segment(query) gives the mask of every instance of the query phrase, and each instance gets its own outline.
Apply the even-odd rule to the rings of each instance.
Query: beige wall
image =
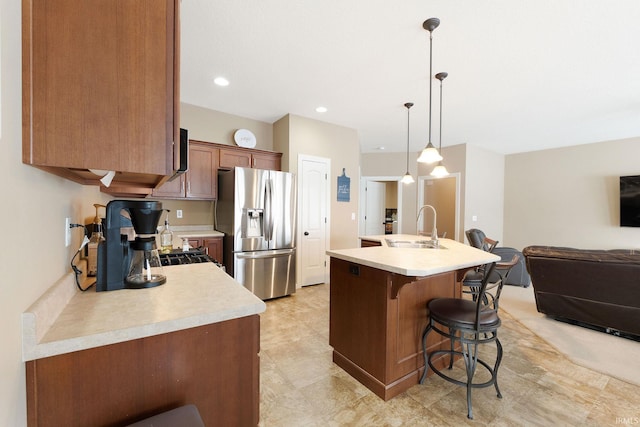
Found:
[[[435,165],[421,164],[416,161],[419,153],[410,153],[409,171],[417,182],[413,184],[403,184],[401,191],[402,202],[401,217],[401,233],[416,234],[416,217],[418,209],[417,202],[419,177],[428,177]],[[362,156],[362,176],[390,176],[396,173],[400,178],[406,171],[406,153],[366,153]],[[443,147],[442,151],[445,165],[450,173],[460,173],[460,218],[459,229],[463,231],[455,239],[463,241],[465,198],[465,172],[467,165],[467,148],[465,144]],[[447,238],[454,238],[449,233]]]
[[[506,246],[503,237],[504,197],[504,156],[472,145],[466,144],[465,196],[465,208],[462,212],[464,223],[464,230],[475,228],[481,229],[487,236],[499,241],[501,246]],[[477,216],[477,221],[473,221],[473,216]]]
[[[455,200],[454,196],[456,191],[456,179],[452,176],[448,177],[429,180],[425,182],[423,200],[429,200],[432,205],[437,208],[437,227],[438,235],[441,236],[446,232],[446,237],[452,239],[455,237]],[[428,210],[424,210],[421,219],[420,229],[431,232],[433,221],[432,213]]]
[[[239,129],[249,129],[256,137],[256,149],[273,150],[273,128],[271,124],[200,107],[185,103],[181,103],[180,120],[180,126],[188,130],[190,139],[229,145],[236,145],[233,138],[235,131]]]
[[[69,263],[74,252],[80,245],[81,229],[74,229],[72,246],[64,248],[64,218],[69,217],[76,223],[92,211],[94,202],[109,199],[99,194],[95,188],[82,186],[22,164],[21,109],[21,1],[3,1],[0,27],[2,44],[1,53],[1,127],[0,144],[2,151],[0,158],[0,175],[2,179],[0,219],[2,230],[2,244],[0,248],[0,356],[0,426],[26,426],[26,381],[21,349],[21,314],[47,289],[56,281],[70,272]]]
[[[359,153],[360,149],[358,135],[356,130],[294,115],[287,115],[274,124],[274,146],[277,150],[288,153],[286,166],[283,161],[283,169],[297,174],[299,154],[328,158],[331,162],[330,185],[331,196],[330,239],[330,249],[337,249],[359,246],[357,230],[357,217],[359,197]],[[337,177],[342,174],[343,167],[346,171],[346,175],[351,178],[350,202],[338,202],[336,197],[337,185]],[[351,220],[354,213],[356,219]]]
[[[361,175],[364,177],[395,177],[399,180],[405,173],[407,168],[406,157],[406,153],[363,153],[361,156]],[[416,160],[418,153],[410,153],[409,172],[414,177],[415,182],[411,184],[403,184],[398,193],[401,203],[398,207],[399,224],[399,233],[410,234],[415,234],[416,229],[418,166]]]
[[[465,226],[464,215],[466,207],[466,171],[468,166],[468,162],[472,160],[467,157],[468,146],[466,143],[442,148],[443,164],[452,175],[456,173],[460,175],[460,182],[459,209],[460,215],[458,227],[459,234],[455,237],[448,234],[447,237],[464,243],[464,234]],[[434,165],[419,164],[419,168],[420,176],[428,176],[434,168]]]
[[[274,151],[283,153],[282,160],[282,170],[290,172],[291,156],[289,152],[290,148],[290,118],[288,114],[273,124],[273,137]],[[297,160],[292,162],[296,164],[296,171],[297,169]]]
[[[397,209],[398,201],[398,186],[396,182],[385,182],[385,208],[392,209]]]
[[[510,155],[506,157],[505,184],[505,206],[504,243],[519,248],[534,244],[588,248],[640,248],[640,228],[619,227],[619,175],[640,175],[640,138],[624,139],[557,149]]]

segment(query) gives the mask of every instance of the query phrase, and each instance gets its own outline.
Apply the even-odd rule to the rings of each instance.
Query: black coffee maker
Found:
[[[166,282],[166,278],[162,273],[162,267],[159,260],[155,240],[158,223],[163,211],[161,203],[156,201],[141,201],[113,200],[107,204],[104,228],[104,241],[98,245],[98,267],[96,283],[96,290],[101,291],[148,288],[160,285]],[[121,229],[132,225],[136,235],[134,240],[129,241],[127,234],[122,234]],[[123,212],[128,213],[129,218],[123,217]]]

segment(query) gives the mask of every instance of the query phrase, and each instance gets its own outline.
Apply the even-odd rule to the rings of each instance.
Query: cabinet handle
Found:
[[[187,193],[190,194],[191,192],[191,187],[190,182],[188,182],[187,187]]]

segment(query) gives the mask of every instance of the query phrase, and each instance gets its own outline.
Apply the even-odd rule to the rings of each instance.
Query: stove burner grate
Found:
[[[184,253],[182,250],[173,250],[172,252],[159,254],[161,265],[166,266],[210,262],[219,263],[199,249],[192,249]]]

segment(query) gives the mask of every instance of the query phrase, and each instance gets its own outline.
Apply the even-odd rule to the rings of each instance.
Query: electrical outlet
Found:
[[[69,247],[71,243],[71,235],[70,218],[66,216],[65,221],[65,247]]]
[[[177,209],[179,210],[176,210],[176,217],[179,218],[183,218],[183,211],[181,209]]]

